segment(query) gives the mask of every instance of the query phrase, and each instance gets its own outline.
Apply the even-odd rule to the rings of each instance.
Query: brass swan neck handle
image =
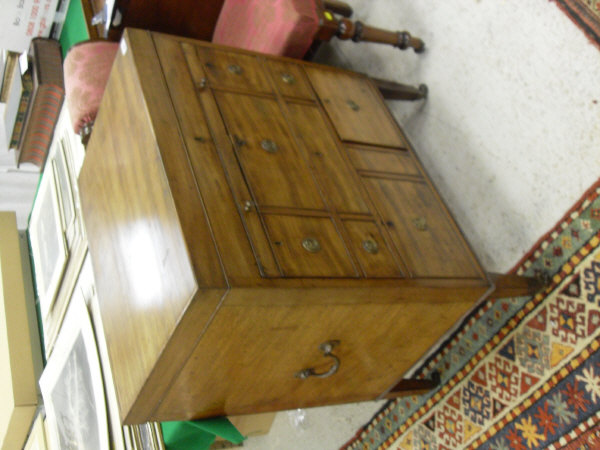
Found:
[[[333,364],[329,370],[325,372],[321,373],[317,373],[314,368],[307,368],[300,371],[295,374],[295,378],[306,379],[312,377],[321,378],[325,378],[329,377],[333,375],[338,371],[340,364],[340,360],[337,356],[332,353],[334,347],[340,344],[340,340],[333,340],[322,343],[319,348],[323,355],[323,356],[328,357],[333,359]]]

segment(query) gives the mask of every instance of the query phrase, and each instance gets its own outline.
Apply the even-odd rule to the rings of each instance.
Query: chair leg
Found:
[[[375,28],[358,21],[354,22],[348,19],[344,18],[339,20],[337,36],[341,39],[351,39],[356,42],[364,41],[391,45],[402,50],[409,48],[413,48],[416,53],[422,53],[425,49],[425,44],[420,38],[414,37],[407,31],[397,32]]]
[[[422,84],[417,87],[386,80],[375,78],[370,78],[375,84],[384,98],[390,100],[408,100],[412,101],[426,99],[428,95],[428,88],[426,84]]]
[[[336,0],[323,0],[323,5],[325,9],[335,14],[338,14],[344,17],[348,18],[352,16],[353,12],[351,6],[344,2]]]

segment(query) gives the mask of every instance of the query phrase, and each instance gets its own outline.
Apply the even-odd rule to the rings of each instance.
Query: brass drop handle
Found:
[[[289,84],[291,85],[295,83],[295,78],[292,74],[286,73],[282,73],[281,77],[284,83]]]
[[[232,64],[228,66],[228,71],[233,74],[238,75],[240,75],[243,71],[243,70],[239,65],[235,64]]]
[[[263,139],[260,143],[262,149],[270,153],[275,153],[278,151],[278,147],[276,143],[272,140],[268,139]]]
[[[340,340],[333,340],[322,343],[319,347],[319,349],[323,354],[323,356],[328,357],[333,359],[333,364],[330,369],[325,372],[321,373],[317,373],[314,368],[307,368],[300,371],[295,374],[295,377],[301,379],[306,379],[312,376],[318,378],[325,378],[329,377],[333,375],[338,371],[340,364],[340,360],[337,356],[332,353],[334,347],[340,344]]]

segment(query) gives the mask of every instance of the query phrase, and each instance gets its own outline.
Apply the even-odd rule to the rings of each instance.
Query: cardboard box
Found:
[[[238,430],[243,436],[249,437],[263,435],[267,434],[270,430],[276,415],[276,412],[266,413],[238,416],[227,417],[230,421]],[[241,448],[229,442],[217,437],[214,444],[211,446],[211,450],[214,450],[230,448]]]
[[[0,212],[0,375],[0,397],[2,401],[0,407],[0,448],[5,449],[23,448],[29,430],[32,424],[40,399],[38,382],[42,369],[41,349],[35,309],[26,240],[17,231],[16,216],[15,212]]]

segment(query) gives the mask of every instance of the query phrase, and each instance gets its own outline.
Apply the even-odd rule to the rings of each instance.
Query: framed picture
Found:
[[[36,286],[40,304],[42,319],[46,317],[52,306],[66,263],[68,254],[63,231],[53,170],[46,170],[43,174],[31,215],[28,229],[34,266]]]
[[[82,295],[77,294],[72,298],[53,351],[40,379],[40,386],[45,407],[50,447],[65,450],[77,449],[96,450],[108,450],[110,447],[102,373],[90,317]]]
[[[71,184],[70,173],[64,147],[64,140],[60,139],[57,143],[57,147],[54,152],[52,161],[59,199],[59,203],[62,213],[63,225],[63,229],[67,235],[67,240],[69,240],[69,233],[71,232],[75,218],[75,209]]]

